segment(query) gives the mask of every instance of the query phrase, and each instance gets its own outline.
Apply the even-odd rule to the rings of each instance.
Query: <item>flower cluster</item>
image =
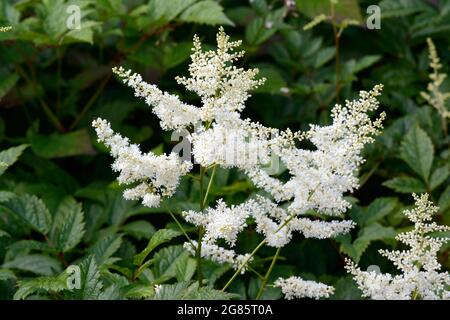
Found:
[[[200,97],[201,107],[182,103],[178,97],[162,91],[155,86],[144,82],[140,75],[116,67],[113,71],[145,101],[160,120],[162,128],[166,130],[184,129],[188,131],[194,160],[204,168],[215,166],[226,168],[234,167],[242,170],[263,193],[235,206],[228,206],[220,199],[214,207],[198,212],[193,211],[183,212],[185,220],[206,230],[200,246],[200,256],[219,262],[229,263],[238,268],[250,261],[251,257],[233,252],[238,235],[246,226],[249,218],[256,223],[256,231],[264,236],[266,245],[279,248],[289,243],[295,231],[306,237],[324,239],[348,232],[353,226],[353,222],[338,220],[349,206],[343,195],[358,186],[356,172],[363,160],[360,154],[365,144],[372,142],[373,136],[379,132],[384,114],[373,122],[367,114],[378,109],[377,97],[382,89],[380,84],[368,92],[362,91],[356,101],[346,101],[345,106],[337,105],[332,110],[332,125],[321,127],[313,124],[308,132],[293,132],[288,129],[283,131],[266,127],[249,119],[242,119],[241,114],[251,90],[263,84],[264,79],[255,79],[258,70],[237,68],[232,64],[244,54],[236,50],[241,41],[231,41],[221,28],[217,35],[217,50],[203,51],[199,38],[195,37],[188,77],[176,77],[177,82]],[[113,168],[122,173],[118,179],[128,183],[138,181],[142,183],[125,194],[130,198],[144,197],[144,205],[156,205],[162,196],[170,196],[177,184],[180,177],[188,172],[190,165],[181,161],[174,155],[167,156],[141,155],[138,148],[114,136],[102,121],[98,120],[94,124],[100,139],[112,149],[113,156],[117,158]],[[267,169],[267,165],[273,158],[280,159],[287,168],[290,177],[286,181],[272,175]],[[305,139],[310,140],[316,149],[310,150],[298,148],[295,143]],[[187,243],[185,248],[194,253],[192,243]],[[159,197],[151,202],[145,201],[146,197]],[[225,240],[227,248],[220,246],[220,240]],[[309,217],[312,211],[315,218]]]
[[[318,282],[308,280],[304,280],[299,277],[292,276],[286,279],[280,278],[274,282],[274,287],[280,287],[287,300],[290,300],[296,298],[310,298],[314,299],[327,298],[331,296],[334,292],[334,288]]]
[[[135,144],[131,144],[128,139],[114,133],[109,123],[105,120],[98,118],[92,124],[96,131],[99,142],[102,142],[111,149],[111,155],[116,158],[111,168],[115,171],[119,172],[118,183],[128,185],[133,184],[133,187],[124,191],[124,198],[132,200],[142,199],[143,204],[149,207],[155,207],[159,205],[162,196],[170,196],[174,193],[179,182],[179,178],[190,170],[192,166],[191,162],[181,161],[178,155],[174,154],[158,156],[150,152],[145,154],[141,152],[139,146]]]
[[[421,92],[422,97],[432,106],[437,110],[441,117],[443,122],[447,121],[447,118],[450,119],[450,112],[446,106],[446,101],[450,99],[450,93],[445,93],[441,92],[440,87],[448,75],[444,73],[440,73],[440,69],[442,69],[442,65],[438,56],[436,48],[433,42],[430,38],[427,38],[427,42],[429,51],[430,67],[434,71],[429,75],[430,81],[427,87],[428,92]]]
[[[398,235],[396,239],[412,248],[408,250],[395,251],[380,250],[380,253],[393,262],[396,267],[402,271],[401,275],[380,274],[375,271],[361,271],[352,261],[347,260],[347,270],[354,275],[355,280],[365,296],[373,299],[404,300],[420,298],[425,299],[450,299],[450,292],[448,288],[450,284],[450,275],[446,272],[439,273],[440,265],[437,259],[437,254],[442,245],[450,239],[446,237],[433,237],[430,233],[450,230],[448,226],[439,225],[432,221],[432,216],[439,210],[428,199],[428,193],[417,197],[414,193],[415,208],[404,212],[408,219],[414,223],[414,229]]]
[[[0,32],[6,32],[12,30],[12,26],[2,26],[4,27],[0,27]]]

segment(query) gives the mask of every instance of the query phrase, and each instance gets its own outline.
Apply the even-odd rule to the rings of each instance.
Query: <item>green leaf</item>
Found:
[[[0,268],[0,281],[2,281],[12,279],[16,279],[15,273],[10,270],[6,269],[4,269]]]
[[[259,70],[258,78],[267,78],[264,84],[256,89],[255,92],[261,93],[278,94],[282,93],[280,89],[287,86],[286,82],[279,70],[275,67],[269,64],[260,64],[256,66]]]
[[[333,296],[330,298],[333,300],[361,300],[361,296],[362,292],[361,291],[357,286],[355,282],[351,276],[346,276],[341,278],[340,278],[334,286],[335,288],[335,292]]]
[[[33,195],[23,194],[11,199],[5,206],[9,209],[35,230],[43,234],[47,234],[50,230],[51,222],[52,218],[47,208],[42,200]]]
[[[3,237],[11,237],[9,233],[3,230],[0,230],[0,238]]]
[[[220,290],[216,290],[208,287],[204,287],[198,288],[198,283],[191,284],[191,286],[189,282],[181,282],[169,285],[165,284],[161,285],[156,294],[154,298],[156,300],[230,300],[228,299],[239,297],[239,295],[227,293]]]
[[[28,146],[29,145],[20,145],[0,152],[0,175],[2,175],[8,167],[18,160],[19,157]]]
[[[444,211],[450,208],[450,184],[443,192],[440,197],[439,200],[438,205],[441,211]]]
[[[234,26],[234,23],[224,14],[223,9],[218,3],[211,0],[204,0],[192,5],[180,15],[180,20],[187,22],[197,23],[201,24],[218,25],[227,25]]]
[[[202,287],[196,290],[189,290],[188,294],[184,295],[184,299],[193,300],[229,300],[233,298],[238,298],[239,296],[238,294],[234,294],[215,289],[208,287]]]
[[[189,255],[182,245],[177,245],[164,248],[158,251],[154,256],[152,260],[154,261],[152,271],[154,271],[155,277],[157,277],[156,282],[159,283],[163,282],[171,278],[176,276],[177,265],[184,262]]]
[[[266,28],[265,21],[262,17],[254,18],[246,27],[245,34],[246,41],[250,44],[255,45],[259,45],[267,40],[276,33],[277,29],[275,28]]]
[[[431,140],[425,131],[421,129],[418,125],[416,125],[410,129],[402,142],[400,156],[410,167],[415,172],[427,182],[429,177],[434,153],[434,147]]]
[[[124,294],[126,298],[133,299],[141,299],[146,298],[153,297],[155,293],[154,287],[153,285],[133,284]]]
[[[90,137],[86,129],[83,129],[65,134],[53,134],[48,136],[36,134],[31,137],[31,146],[36,155],[45,158],[56,158],[73,156],[78,155],[94,155],[94,150],[92,147]]]
[[[63,271],[59,276],[55,277],[40,277],[29,280],[19,281],[19,288],[14,295],[14,300],[22,300],[31,295],[35,293],[40,291],[49,292],[59,292],[67,289],[67,273]]]
[[[135,256],[134,261],[135,265],[142,265],[143,262],[148,255],[152,251],[158,246],[162,244],[171,240],[172,239],[181,235],[181,233],[177,231],[169,229],[160,229],[154,234],[143,251]]]
[[[196,270],[197,264],[196,260],[186,255],[183,259],[178,261],[175,268],[176,275],[177,281],[181,282],[184,281],[190,281],[192,278]]]
[[[16,269],[18,270],[32,272],[36,274],[46,276],[50,276],[61,271],[61,266],[59,261],[55,259],[45,255],[35,254],[30,254],[17,257],[13,260],[7,262],[2,265],[3,268]]]
[[[365,221],[364,225],[368,225],[378,221],[393,211],[397,204],[398,203],[396,198],[377,198],[371,203],[367,209],[367,212],[365,217]]]
[[[1,77],[0,82],[0,100],[14,87],[19,79],[19,78],[18,74],[14,73],[6,76]]]
[[[384,0],[379,3],[380,9],[382,13],[380,18],[384,19],[396,17],[400,17],[410,15],[428,8],[428,4],[420,0]]]
[[[8,191],[0,191],[0,203],[9,201],[11,199],[16,196],[15,193]]]
[[[127,224],[122,227],[122,230],[127,234],[134,237],[139,240],[143,238],[145,239],[149,239],[156,231],[155,227],[150,223],[144,220],[138,220],[140,221],[135,221]]]
[[[416,193],[422,193],[426,191],[426,188],[423,182],[415,178],[409,177],[395,177],[384,182],[382,185],[401,193],[409,193],[407,194]]]
[[[16,253],[19,251],[27,250],[25,251],[35,250],[39,251],[50,252],[54,251],[54,249],[50,247],[47,243],[34,240],[20,240],[16,242],[9,246],[8,251],[8,255],[11,254]]]
[[[56,244],[57,248],[64,252],[70,251],[72,249],[81,241],[85,232],[84,225],[85,227],[84,216],[81,205],[72,198],[67,196],[59,205],[54,217],[53,226],[50,236],[51,241]]]
[[[173,0],[169,1],[165,0],[150,0],[148,6],[147,12],[145,16],[148,19],[153,22],[159,22],[159,24],[164,24],[169,22],[175,18],[184,10],[190,6],[198,0]]]
[[[396,234],[397,234],[395,230],[391,227],[386,227],[381,225],[377,223],[373,223],[367,227],[363,228],[359,233],[358,239],[371,241],[387,239],[395,238]]]
[[[432,174],[430,180],[430,186],[431,190],[433,190],[443,183],[448,177],[450,173],[450,169],[448,165],[444,165],[444,166],[437,168]]]
[[[357,0],[339,0],[335,6],[335,15],[337,21],[350,20],[354,20],[362,22],[362,17],[360,8]],[[324,14],[328,16],[331,14],[330,10],[330,0],[296,0],[297,7],[300,12],[308,17],[312,19],[320,14]]]
[[[314,57],[314,68],[319,68],[326,64],[328,62],[334,57],[336,52],[335,47],[325,47],[327,48],[320,49]]]
[[[89,253],[94,255],[96,259],[96,262],[100,265],[113,263],[116,259],[111,258],[113,254],[117,251],[122,243],[122,236],[117,234],[112,234],[101,238],[88,250]]]
[[[185,293],[188,288],[189,284],[188,282],[180,282],[170,285],[166,284],[160,285],[156,294],[154,298],[156,300],[182,300]]]
[[[79,264],[80,270],[80,280],[81,288],[74,290],[74,298],[80,300],[94,300],[98,299],[101,294],[101,291],[103,287],[103,283],[100,279],[100,272],[97,265],[95,257],[91,255],[86,258]]]
[[[355,74],[363,70],[368,68],[380,60],[383,57],[380,55],[367,55],[360,59],[355,61],[351,68],[351,73]]]
[[[358,263],[362,255],[368,247],[372,241],[390,239],[395,238],[397,232],[391,227],[386,227],[379,224],[375,222],[364,228],[360,230],[358,237],[352,244],[351,241],[351,237],[348,235],[342,236],[338,238],[341,245],[341,250],[352,258],[352,259]]]

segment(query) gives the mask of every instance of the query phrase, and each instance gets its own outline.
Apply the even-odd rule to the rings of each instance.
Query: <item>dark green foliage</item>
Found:
[[[184,236],[170,214],[174,214],[192,239],[197,238],[196,230],[181,220],[180,211],[199,208],[200,191],[197,184],[190,184],[192,177],[184,177],[177,194],[157,209],[148,209],[136,202],[124,200],[110,168],[111,160],[104,147],[96,142],[90,123],[98,115],[110,121],[116,129],[146,149],[161,153],[172,149],[171,135],[159,134],[159,123],[144,103],[133,98],[129,90],[116,81],[111,73],[111,66],[124,65],[142,74],[145,79],[170,92],[181,92],[173,77],[186,72],[193,35],[198,34],[204,42],[213,45],[217,26],[224,25],[233,38],[242,40],[246,54],[243,64],[258,67],[267,81],[250,99],[244,114],[266,125],[279,128],[307,129],[309,123],[329,124],[331,107],[378,83],[383,83],[382,108],[387,114],[383,134],[363,152],[366,161],[359,173],[361,186],[352,199],[353,206],[348,214],[358,225],[352,232],[332,240],[312,240],[296,236],[291,244],[282,250],[268,284],[282,276],[298,275],[336,286],[335,299],[361,299],[361,293],[344,269],[344,256],[358,261],[363,269],[378,264],[383,272],[395,272],[395,268],[376,252],[380,248],[398,248],[394,235],[411,227],[401,212],[412,203],[411,193],[428,192],[439,209],[438,223],[450,224],[450,135],[442,126],[439,114],[419,94],[427,89],[429,69],[426,37],[433,38],[443,65],[442,72],[450,74],[450,0],[377,0],[381,8],[381,30],[370,30],[365,27],[366,9],[374,1],[340,0],[335,13],[335,27],[343,26],[350,19],[360,23],[343,28],[337,45],[331,22],[325,21],[309,30],[302,27],[319,14],[329,14],[329,0],[302,0],[287,8],[285,1],[191,0],[130,0],[69,1],[81,7],[81,29],[68,29],[67,1],[0,1],[0,26],[11,25],[13,30],[0,34],[0,257],[0,299],[238,299],[255,298],[262,283],[257,273],[265,273],[275,252],[271,247],[262,249],[251,264],[253,270],[236,279],[225,293],[220,290],[234,272],[230,266],[203,261],[204,287],[198,288],[196,262],[183,248]],[[256,191],[245,176],[232,171],[217,169],[207,206],[220,197],[231,203],[240,203]],[[253,229],[240,236],[238,252],[250,252],[261,239]],[[69,289],[71,266],[80,268],[80,288]],[[439,257],[445,271],[450,269],[448,244],[441,251]],[[280,289],[268,287],[261,298],[281,299]],[[198,99],[185,93],[182,99],[198,105]],[[440,89],[450,93],[450,80],[446,79]]]

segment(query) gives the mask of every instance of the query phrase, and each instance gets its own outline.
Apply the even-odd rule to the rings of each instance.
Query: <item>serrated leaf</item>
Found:
[[[232,294],[211,288],[207,287],[203,287],[199,288],[197,283],[192,284],[188,282],[181,282],[169,285],[165,284],[161,285],[153,299],[158,300],[227,300],[238,297],[240,296],[236,294]]]
[[[431,190],[433,190],[443,183],[449,176],[450,172],[449,166],[448,165],[444,165],[444,166],[437,168],[432,174],[430,180],[430,186]]]
[[[15,193],[8,191],[0,191],[0,203],[9,201],[11,199],[14,197],[15,197]]]
[[[390,213],[396,207],[397,203],[397,198],[377,198],[370,204],[367,210],[365,218],[365,226],[375,222],[379,220]]]
[[[178,282],[180,283],[170,284],[172,285],[164,284],[160,285],[157,292],[154,297],[155,300],[182,300],[185,293],[189,286],[189,282]]]
[[[178,261],[175,268],[177,281],[181,282],[184,281],[190,281],[192,278],[196,270],[197,264],[196,260],[186,255],[183,259]]]
[[[396,234],[397,234],[395,230],[391,227],[386,227],[381,225],[377,223],[374,223],[362,229],[359,233],[358,239],[366,240],[371,241],[378,240],[395,238]]]
[[[152,260],[154,261],[152,270],[157,278],[155,282],[160,283],[169,279],[176,276],[177,264],[181,263],[189,256],[188,252],[184,249],[182,245],[176,245],[167,247],[160,250],[155,254]]]
[[[84,216],[81,205],[72,198],[68,197],[61,202],[55,214],[52,229],[50,236],[51,241],[56,244],[57,248],[64,252],[66,252],[74,248],[81,240],[85,232]]]
[[[33,195],[23,194],[13,198],[8,202],[4,205],[35,230],[43,234],[47,234],[50,230],[52,217],[51,217],[50,213],[42,200]]]
[[[11,279],[15,279],[16,277],[13,271],[6,269],[4,269],[0,268],[0,281],[8,280]]]
[[[101,291],[103,287],[103,283],[100,279],[100,273],[96,261],[95,256],[91,255],[86,258],[79,264],[80,270],[80,280],[81,288],[74,290],[73,294],[75,299],[84,300],[94,300],[98,299],[101,294]]]
[[[180,16],[180,20],[187,22],[212,25],[227,25],[234,26],[234,23],[224,14],[223,9],[218,3],[210,0],[205,0],[194,4],[184,11]]]
[[[417,124],[409,130],[401,144],[401,150],[400,154],[402,159],[408,164],[411,169],[427,182],[429,177],[434,153],[434,147],[431,140],[425,131],[421,129]]]
[[[157,22],[160,24],[168,23],[180,14],[184,10],[190,6],[198,0],[173,0],[169,1],[165,0],[150,0],[147,8],[145,8],[146,13],[145,17],[153,22]]]
[[[63,271],[59,276],[55,277],[40,277],[29,280],[19,281],[19,288],[14,295],[14,300],[22,300],[30,295],[35,293],[39,291],[50,292],[59,292],[67,289],[67,273]]]
[[[395,177],[384,182],[382,185],[401,193],[409,193],[407,194],[416,193],[422,193],[426,191],[426,188],[423,182],[415,178],[409,177]]]
[[[2,265],[3,268],[16,269],[18,270],[32,272],[36,274],[46,276],[50,276],[61,271],[61,266],[59,261],[51,257],[45,255],[35,254],[30,254],[17,257],[13,260],[7,262]]]
[[[194,300],[229,300],[233,298],[237,298],[240,296],[237,294],[233,294],[219,290],[214,289],[209,287],[202,287],[195,290],[189,290],[189,291],[183,298],[183,299]]]
[[[125,297],[132,299],[137,299],[148,298],[154,296],[155,292],[154,287],[155,286],[151,285],[135,284],[128,288],[126,292],[124,293]]]
[[[6,150],[0,152],[0,175],[2,175],[8,167],[10,167],[13,163],[17,161],[19,157],[28,146],[29,145],[21,145],[19,146],[13,147]]]
[[[15,252],[23,250],[27,250],[50,251],[54,251],[54,249],[50,248],[48,244],[47,243],[34,240],[20,240],[16,242],[9,246],[8,251],[8,255],[10,251],[11,252]]]
[[[368,247],[372,241],[390,239],[395,238],[397,232],[391,227],[386,227],[379,224],[375,222],[361,229],[357,238],[352,244],[350,235],[341,236],[339,241],[341,244],[341,250],[352,258],[355,262],[359,262],[362,255]]]
[[[100,265],[104,264],[108,264],[113,262],[110,258],[119,248],[122,242],[122,235],[115,234],[111,234],[101,238],[88,250],[89,253],[94,255],[97,263]]]
[[[135,256],[134,261],[135,265],[141,265],[145,259],[148,255],[152,251],[158,246],[162,244],[171,240],[172,239],[181,235],[181,233],[177,231],[169,229],[160,229],[154,234],[143,251]]]

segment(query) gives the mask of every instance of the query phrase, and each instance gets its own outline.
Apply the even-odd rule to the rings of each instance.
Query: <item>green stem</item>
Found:
[[[259,300],[264,292],[265,290],[266,285],[272,271],[275,265],[277,259],[281,250],[281,248],[277,248],[276,252],[273,258],[269,268],[263,280],[260,288],[256,297],[256,300]]]
[[[31,80],[27,75],[20,65],[16,65],[16,69],[18,72],[32,88],[34,92],[37,97],[39,102],[45,113],[50,122],[54,125],[57,130],[61,132],[65,132],[66,130],[51,109],[44,100],[40,97],[39,98],[39,93],[37,87],[36,81]]]
[[[245,266],[256,253],[266,242],[266,239],[263,239],[258,245],[251,253],[243,262],[238,269],[229,280],[222,289],[222,291],[225,291],[238,275],[241,274],[242,271]]]
[[[215,165],[213,166],[213,170],[211,174],[211,175],[207,188],[206,192],[203,198],[202,207],[204,208],[212,185],[212,181],[213,181],[217,166]]]
[[[336,102],[339,103],[340,97],[340,64],[340,35],[337,29],[336,21],[334,4],[330,2],[330,7],[332,23],[333,32],[335,45],[335,69],[336,77],[335,92]]]
[[[75,128],[82,119],[86,113],[92,106],[104,89],[109,80],[110,80],[112,73],[109,73],[107,77],[102,81],[95,92],[91,97],[83,108],[82,110],[77,116],[71,125],[70,124],[69,130],[71,130]]]
[[[225,291],[226,289],[232,282],[242,271],[245,266],[256,253],[266,242],[266,239],[263,239],[258,245],[243,262],[241,265],[222,289],[222,291]],[[278,232],[286,226],[296,215],[297,214],[293,214],[274,232],[276,233]]]
[[[165,203],[165,207],[166,209],[169,213],[175,222],[186,238],[194,249],[195,251],[195,246],[192,242],[192,241],[186,231],[181,224],[174,214]]]
[[[61,92],[62,72],[62,56],[61,49],[59,46],[56,48],[57,62],[57,84],[56,82],[57,90],[57,97],[56,112],[59,113],[61,109]]]
[[[196,253],[197,265],[197,271],[198,281],[199,287],[202,287],[203,278],[201,260],[201,247],[203,235],[204,231],[202,227],[200,225],[198,235],[198,240]],[[200,187],[200,211],[203,212],[204,208],[204,182],[205,168],[202,166],[200,166],[200,177],[199,181]]]

